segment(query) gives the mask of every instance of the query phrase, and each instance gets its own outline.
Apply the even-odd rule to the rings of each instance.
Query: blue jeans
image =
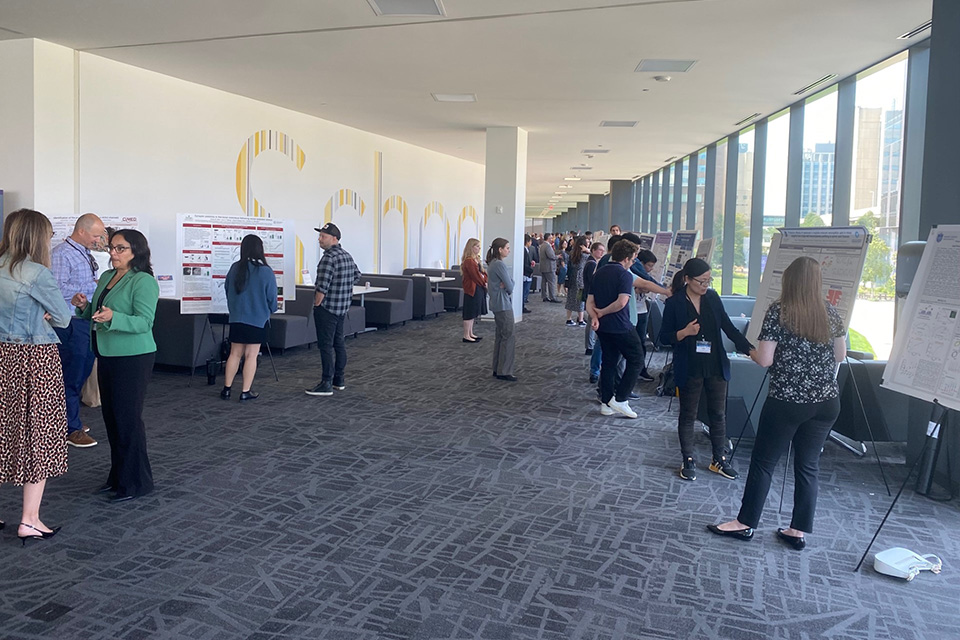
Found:
[[[600,340],[596,339],[594,344],[589,366],[590,375],[595,376],[599,376],[600,374],[602,355],[602,344]]]
[[[68,434],[80,430],[82,426],[79,414],[80,402],[83,385],[91,372],[96,357],[91,349],[90,320],[73,317],[66,328],[55,328],[60,343],[58,349],[61,359],[65,392]]]
[[[525,277],[523,284],[523,293],[522,304],[525,306],[527,303],[530,292],[532,285],[532,279],[528,279]]]

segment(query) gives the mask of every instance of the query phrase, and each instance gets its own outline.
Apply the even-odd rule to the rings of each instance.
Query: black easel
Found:
[[[764,376],[758,388],[757,393],[737,438],[736,443],[732,448],[729,460],[732,462],[746,428],[752,417],[756,405],[762,392],[763,387],[769,374],[769,369],[766,369]]]
[[[934,406],[932,410],[927,432],[927,436],[922,449],[912,464],[891,504],[871,540],[853,571],[857,572],[862,565],[868,553],[895,506],[914,470],[922,459],[932,459],[934,463],[939,450],[942,435],[941,426],[948,410],[934,399]]]
[[[188,386],[192,386],[192,382],[194,377],[198,359],[202,348],[203,336],[208,328],[214,345],[221,344],[225,339],[227,322],[218,322],[222,327],[221,339],[220,343],[217,342],[215,336],[212,326],[211,315],[222,316],[226,314],[205,314],[204,327],[201,331],[201,337],[192,364],[190,381]],[[276,381],[279,382],[278,374],[272,354],[272,351],[268,341],[264,341],[263,346],[266,347]]]
[[[869,420],[856,377],[849,355],[845,355],[845,359],[848,369],[848,374],[853,384],[864,421],[867,427],[882,479],[887,490],[888,496],[892,495],[876,445],[876,440]],[[830,435],[832,440],[833,431],[831,430]]]

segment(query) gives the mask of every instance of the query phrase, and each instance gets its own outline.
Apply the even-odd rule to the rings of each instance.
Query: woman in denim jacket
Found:
[[[52,537],[61,529],[47,527],[38,517],[46,479],[61,475],[67,471],[66,412],[62,370],[57,345],[59,341],[52,327],[68,327],[71,315],[50,268],[50,242],[53,232],[51,222],[40,212],[22,209],[10,214],[5,221],[0,249],[0,482],[23,486],[23,504],[18,533],[24,545],[28,539],[42,540]]]

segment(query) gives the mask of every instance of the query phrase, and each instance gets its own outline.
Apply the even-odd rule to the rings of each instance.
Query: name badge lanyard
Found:
[[[696,319],[701,326],[699,335],[697,334],[695,352],[698,354],[710,354],[712,350],[712,346],[710,341],[705,339],[702,333],[703,329],[701,319],[701,313],[697,311],[691,300],[686,296],[688,301],[693,308],[696,316]]]

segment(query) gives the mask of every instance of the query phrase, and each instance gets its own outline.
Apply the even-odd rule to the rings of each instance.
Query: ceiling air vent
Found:
[[[828,74],[816,80],[810,84],[794,92],[793,95],[801,95],[810,91],[838,77],[837,74]]]
[[[609,153],[609,149],[585,149],[581,151],[581,154],[605,154]]]
[[[600,127],[630,128],[635,127],[638,123],[638,121],[621,121],[611,120],[609,121],[605,120],[600,123]]]
[[[932,24],[932,20],[928,20],[915,28],[897,37],[897,39],[903,40],[910,39],[931,28]]]
[[[446,17],[441,0],[367,0],[374,12],[379,16],[405,16],[428,17]]]
[[[569,168],[574,171],[592,170],[594,168],[590,166],[576,166]]]
[[[755,113],[733,124],[733,126],[740,126],[745,124],[753,120],[761,115],[760,113]]]
[[[683,73],[687,72],[696,64],[697,60],[681,60],[659,59],[642,59],[636,68],[634,72],[672,73]]]

